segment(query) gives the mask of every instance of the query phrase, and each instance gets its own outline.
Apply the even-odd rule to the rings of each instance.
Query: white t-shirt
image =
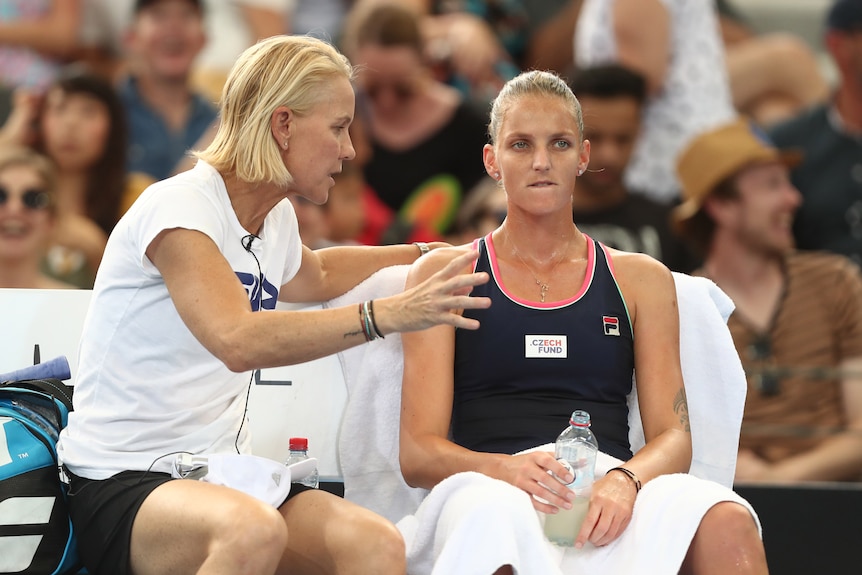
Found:
[[[249,451],[250,441],[244,421],[251,372],[234,373],[200,344],[177,313],[160,273],[145,255],[146,248],[162,230],[174,228],[194,229],[213,239],[247,291],[252,309],[274,310],[279,288],[296,274],[301,262],[301,242],[296,218],[289,200],[280,201],[266,216],[259,239],[253,239],[250,252],[243,248],[243,238],[250,236],[237,219],[220,173],[201,160],[193,169],[150,186],[118,223],[107,244],[82,333],[74,398],[76,407],[62,433],[58,447],[59,458],[77,475],[100,480],[124,470],[146,470],[169,471],[176,451],[200,454]]]
[[[661,0],[668,12],[670,20],[669,62],[662,91],[649,100],[644,110],[642,132],[625,175],[626,184],[633,192],[642,193],[665,204],[678,198],[680,188],[675,171],[677,156],[691,138],[708,129],[732,120],[735,116],[724,59],[724,50],[713,0]],[[617,61],[617,49],[613,32],[613,0],[585,0],[577,24],[574,41],[577,67],[583,68]]]

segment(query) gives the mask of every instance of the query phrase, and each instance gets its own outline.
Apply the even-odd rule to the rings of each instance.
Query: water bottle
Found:
[[[297,462],[308,459],[308,442],[307,438],[301,437],[293,437],[289,439],[289,455],[285,463],[288,466]],[[317,488],[319,484],[319,474],[316,467],[311,473],[300,479],[291,482],[298,483],[313,488]]]
[[[573,546],[589,507],[589,500],[595,476],[595,467],[598,445],[596,440],[590,429],[590,415],[585,411],[577,410],[572,413],[569,426],[558,437],[555,444],[555,457],[573,472],[574,480],[567,486],[576,494],[570,510],[560,508],[557,514],[546,514],[544,528],[545,534],[552,543],[561,546]]]

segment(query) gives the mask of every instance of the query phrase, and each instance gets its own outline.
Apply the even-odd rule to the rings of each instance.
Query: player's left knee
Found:
[[[730,537],[737,538],[741,541],[750,540],[759,541],[759,532],[755,520],[747,508],[735,502],[726,501],[717,504],[708,510],[701,523],[701,527],[712,534],[725,538]]]

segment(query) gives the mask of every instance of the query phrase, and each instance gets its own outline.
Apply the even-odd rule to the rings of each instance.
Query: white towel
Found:
[[[756,513],[746,501],[730,489],[712,481],[700,479],[690,474],[673,474],[660,476],[646,484],[638,495],[630,524],[617,539],[608,545],[600,548],[589,545],[580,550],[569,548],[562,554],[559,548],[554,548],[557,557],[562,555],[561,570],[567,575],[586,575],[616,573],[630,575],[677,575],[693,538],[704,514],[715,504],[725,501],[733,501],[746,507],[760,528]]]
[[[731,300],[712,280],[675,273],[680,314],[681,351],[686,359],[681,362],[687,394],[695,399],[688,404],[692,422],[693,457],[690,473],[698,477],[715,481],[727,487],[732,487],[737,459],[739,438],[747,390],[746,376],[729,330],[726,324],[735,307]]]
[[[339,439],[339,453],[345,485],[345,497],[398,523],[408,545],[409,573],[445,573],[444,565],[476,564],[477,573],[492,573],[491,566],[519,560],[521,574],[555,572],[532,564],[541,549],[562,562],[564,573],[616,572],[637,573],[676,573],[704,512],[717,502],[728,500],[748,504],[728,488],[732,484],[746,384],[742,367],[725,322],[734,307],[730,299],[710,280],[674,273],[680,312],[681,358],[692,425],[693,449],[691,475],[666,475],[647,484],[639,496],[632,523],[618,540],[606,548],[562,551],[545,541],[532,522],[494,522],[496,529],[511,527],[515,550],[493,542],[472,531],[485,529],[482,508],[467,504],[471,493],[481,493],[487,479],[464,473],[442,482],[432,492],[408,487],[400,472],[398,445],[402,364],[400,337],[395,335],[340,353],[349,395]],[[399,292],[404,286],[408,265],[381,270],[344,295],[329,302],[333,308]],[[643,445],[643,432],[634,391],[630,401],[630,440],[634,451]],[[526,494],[510,485],[494,485],[496,501],[508,500],[507,509],[518,509]],[[612,457],[598,468],[599,473],[613,465]],[[452,537],[470,525],[470,536]],[[673,527],[661,527],[673,521]]]
[[[735,306],[732,301],[712,280],[674,272],[680,321],[680,347],[681,364],[688,402],[692,436],[692,460],[690,474],[714,481],[731,488],[735,471],[740,429],[747,388],[744,371],[726,323]],[[644,445],[644,439],[635,386],[629,400],[630,445],[634,452]]]
[[[413,575],[489,575],[504,565],[511,565],[520,574],[562,575],[559,566],[559,558],[548,552],[550,545],[544,538],[538,514],[534,510],[527,494],[507,483],[475,472],[466,472],[453,475],[436,485],[414,514],[404,517],[397,525],[404,537],[407,548],[408,574]]]
[[[544,537],[538,514],[534,511],[526,493],[507,483],[468,471],[451,476],[436,486],[414,514],[403,518],[397,525],[407,544],[408,571],[409,575],[490,575],[503,565],[511,565],[519,575],[590,575],[597,574],[656,575],[674,575],[678,573],[694,534],[707,510],[718,502],[731,501],[744,505],[756,520],[756,514],[747,502],[731,490],[714,482],[700,479],[688,474],[664,475],[646,484],[638,495],[630,524],[616,540],[604,547],[595,547],[590,544],[581,549],[556,547]]]
[[[343,413],[338,443],[338,455],[345,487],[345,498],[364,506],[395,522],[415,511],[429,491],[411,487],[405,482],[401,473],[398,452],[402,370],[403,362],[400,334],[391,334],[383,338],[339,353],[348,393],[348,400]],[[345,294],[326,303],[324,307],[338,307],[395,294],[403,290],[409,265],[384,268]]]

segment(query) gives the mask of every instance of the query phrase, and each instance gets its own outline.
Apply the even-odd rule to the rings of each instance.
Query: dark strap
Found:
[[[60,379],[47,378],[43,379],[36,379],[0,382],[0,389],[7,387],[14,387],[33,390],[45,393],[55,398],[65,405],[68,411],[73,411],[73,403],[72,399],[73,393],[73,388],[65,384]]]

